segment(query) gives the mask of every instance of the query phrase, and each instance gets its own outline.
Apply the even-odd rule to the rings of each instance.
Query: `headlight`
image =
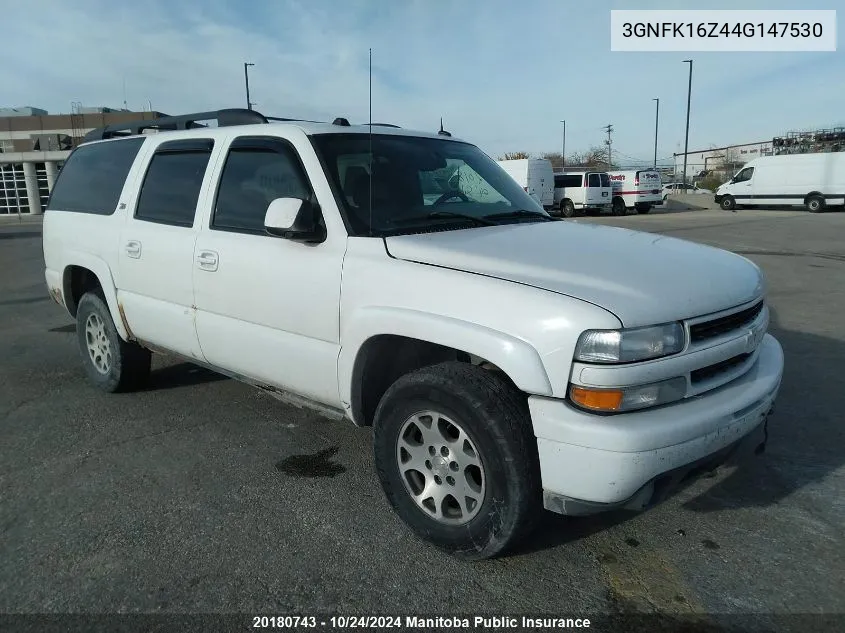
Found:
[[[665,404],[682,399],[686,393],[686,380],[683,376],[659,382],[631,387],[608,389],[598,389],[572,385],[570,389],[570,399],[576,404],[583,408],[599,412],[619,412],[628,411]]]
[[[625,363],[650,359],[680,352],[684,346],[684,329],[680,323],[672,323],[663,325],[619,330],[588,330],[581,334],[575,349],[575,360],[584,362],[603,363]]]

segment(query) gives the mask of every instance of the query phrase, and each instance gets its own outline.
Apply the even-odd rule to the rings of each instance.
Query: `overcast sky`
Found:
[[[271,115],[326,119],[341,115],[363,123],[368,117],[368,47],[373,49],[373,120],[435,131],[442,115],[446,128],[495,156],[506,151],[560,151],[562,119],[567,120],[567,154],[603,142],[602,125],[614,124],[614,149],[621,157],[648,160],[653,154],[654,97],[660,97],[660,158],[682,150],[687,89],[687,57],[694,57],[690,149],[766,140],[790,130],[845,124],[845,54],[836,53],[610,53],[609,9],[704,8],[701,1],[509,0],[221,0],[182,2],[171,0],[75,0],[71,2],[3,2],[5,61],[0,106],[38,106],[52,113],[68,112],[74,100],[89,106],[122,107],[125,94],[129,109],[152,108],[172,114],[245,105],[243,61],[256,63],[250,71],[251,96],[257,110]],[[735,0],[716,4],[724,8],[843,9],[839,0]]]

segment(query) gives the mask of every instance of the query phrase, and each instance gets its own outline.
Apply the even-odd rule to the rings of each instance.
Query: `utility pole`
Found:
[[[612,169],[612,143],[611,134],[614,130],[612,124],[609,124],[603,128],[606,131],[607,135],[606,145],[608,146],[608,169]]]
[[[689,63],[689,72],[688,95],[686,121],[685,142],[684,151],[683,174],[683,183],[685,188],[684,190],[686,193],[687,175],[688,143],[691,97],[691,87],[693,64],[693,59],[683,60],[683,63]]]
[[[566,130],[566,121],[564,120],[559,121],[563,124],[563,130],[562,151],[562,155],[561,172],[565,171],[565,152]]]
[[[655,129],[654,152],[654,168],[657,169],[658,135],[659,111],[659,98],[655,98],[652,100],[656,101]]]
[[[255,65],[254,63],[248,63],[244,62],[244,69],[245,83],[246,93],[247,109],[252,109],[253,104],[250,100],[249,81],[248,72],[248,68]]]

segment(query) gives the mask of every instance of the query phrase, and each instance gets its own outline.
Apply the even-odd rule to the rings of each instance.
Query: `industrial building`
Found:
[[[773,155],[773,141],[765,141],[691,151],[687,155],[687,177],[696,180],[712,174],[727,175],[733,175],[745,163],[759,156]],[[674,154],[674,173],[680,176],[683,171],[684,156],[682,152]]]
[[[82,140],[86,133],[96,128],[111,124],[139,120],[154,119],[164,115],[158,112],[140,112],[99,107],[84,107],[75,103],[70,114],[50,114],[45,110],[33,107],[0,108],[0,215],[39,214],[43,212],[59,170],[69,154]]]
[[[786,154],[832,152],[845,151],[845,127],[789,132],[770,140],[687,152],[687,177],[695,180],[709,176],[716,175],[725,178],[733,175],[746,163],[756,157]],[[680,174],[683,170],[684,152],[674,154],[674,174]]]

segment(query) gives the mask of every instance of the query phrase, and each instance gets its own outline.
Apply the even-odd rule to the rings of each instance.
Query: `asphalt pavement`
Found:
[[[460,562],[416,540],[387,506],[373,471],[370,431],[291,406],[248,386],[190,365],[156,355],[150,388],[140,393],[105,395],[88,386],[81,367],[70,317],[49,299],[44,285],[40,225],[0,226],[0,613],[420,613],[644,613],[748,615],[781,628],[805,629],[806,621],[766,615],[845,613],[845,390],[842,375],[845,370],[845,213],[810,214],[799,211],[704,211],[579,219],[655,232],[728,248],[760,264],[768,277],[773,332],[785,348],[786,370],[766,453],[743,467],[698,480],[656,508],[640,514],[617,514],[575,519],[546,514],[540,529],[520,550],[505,558],[477,563]]]

